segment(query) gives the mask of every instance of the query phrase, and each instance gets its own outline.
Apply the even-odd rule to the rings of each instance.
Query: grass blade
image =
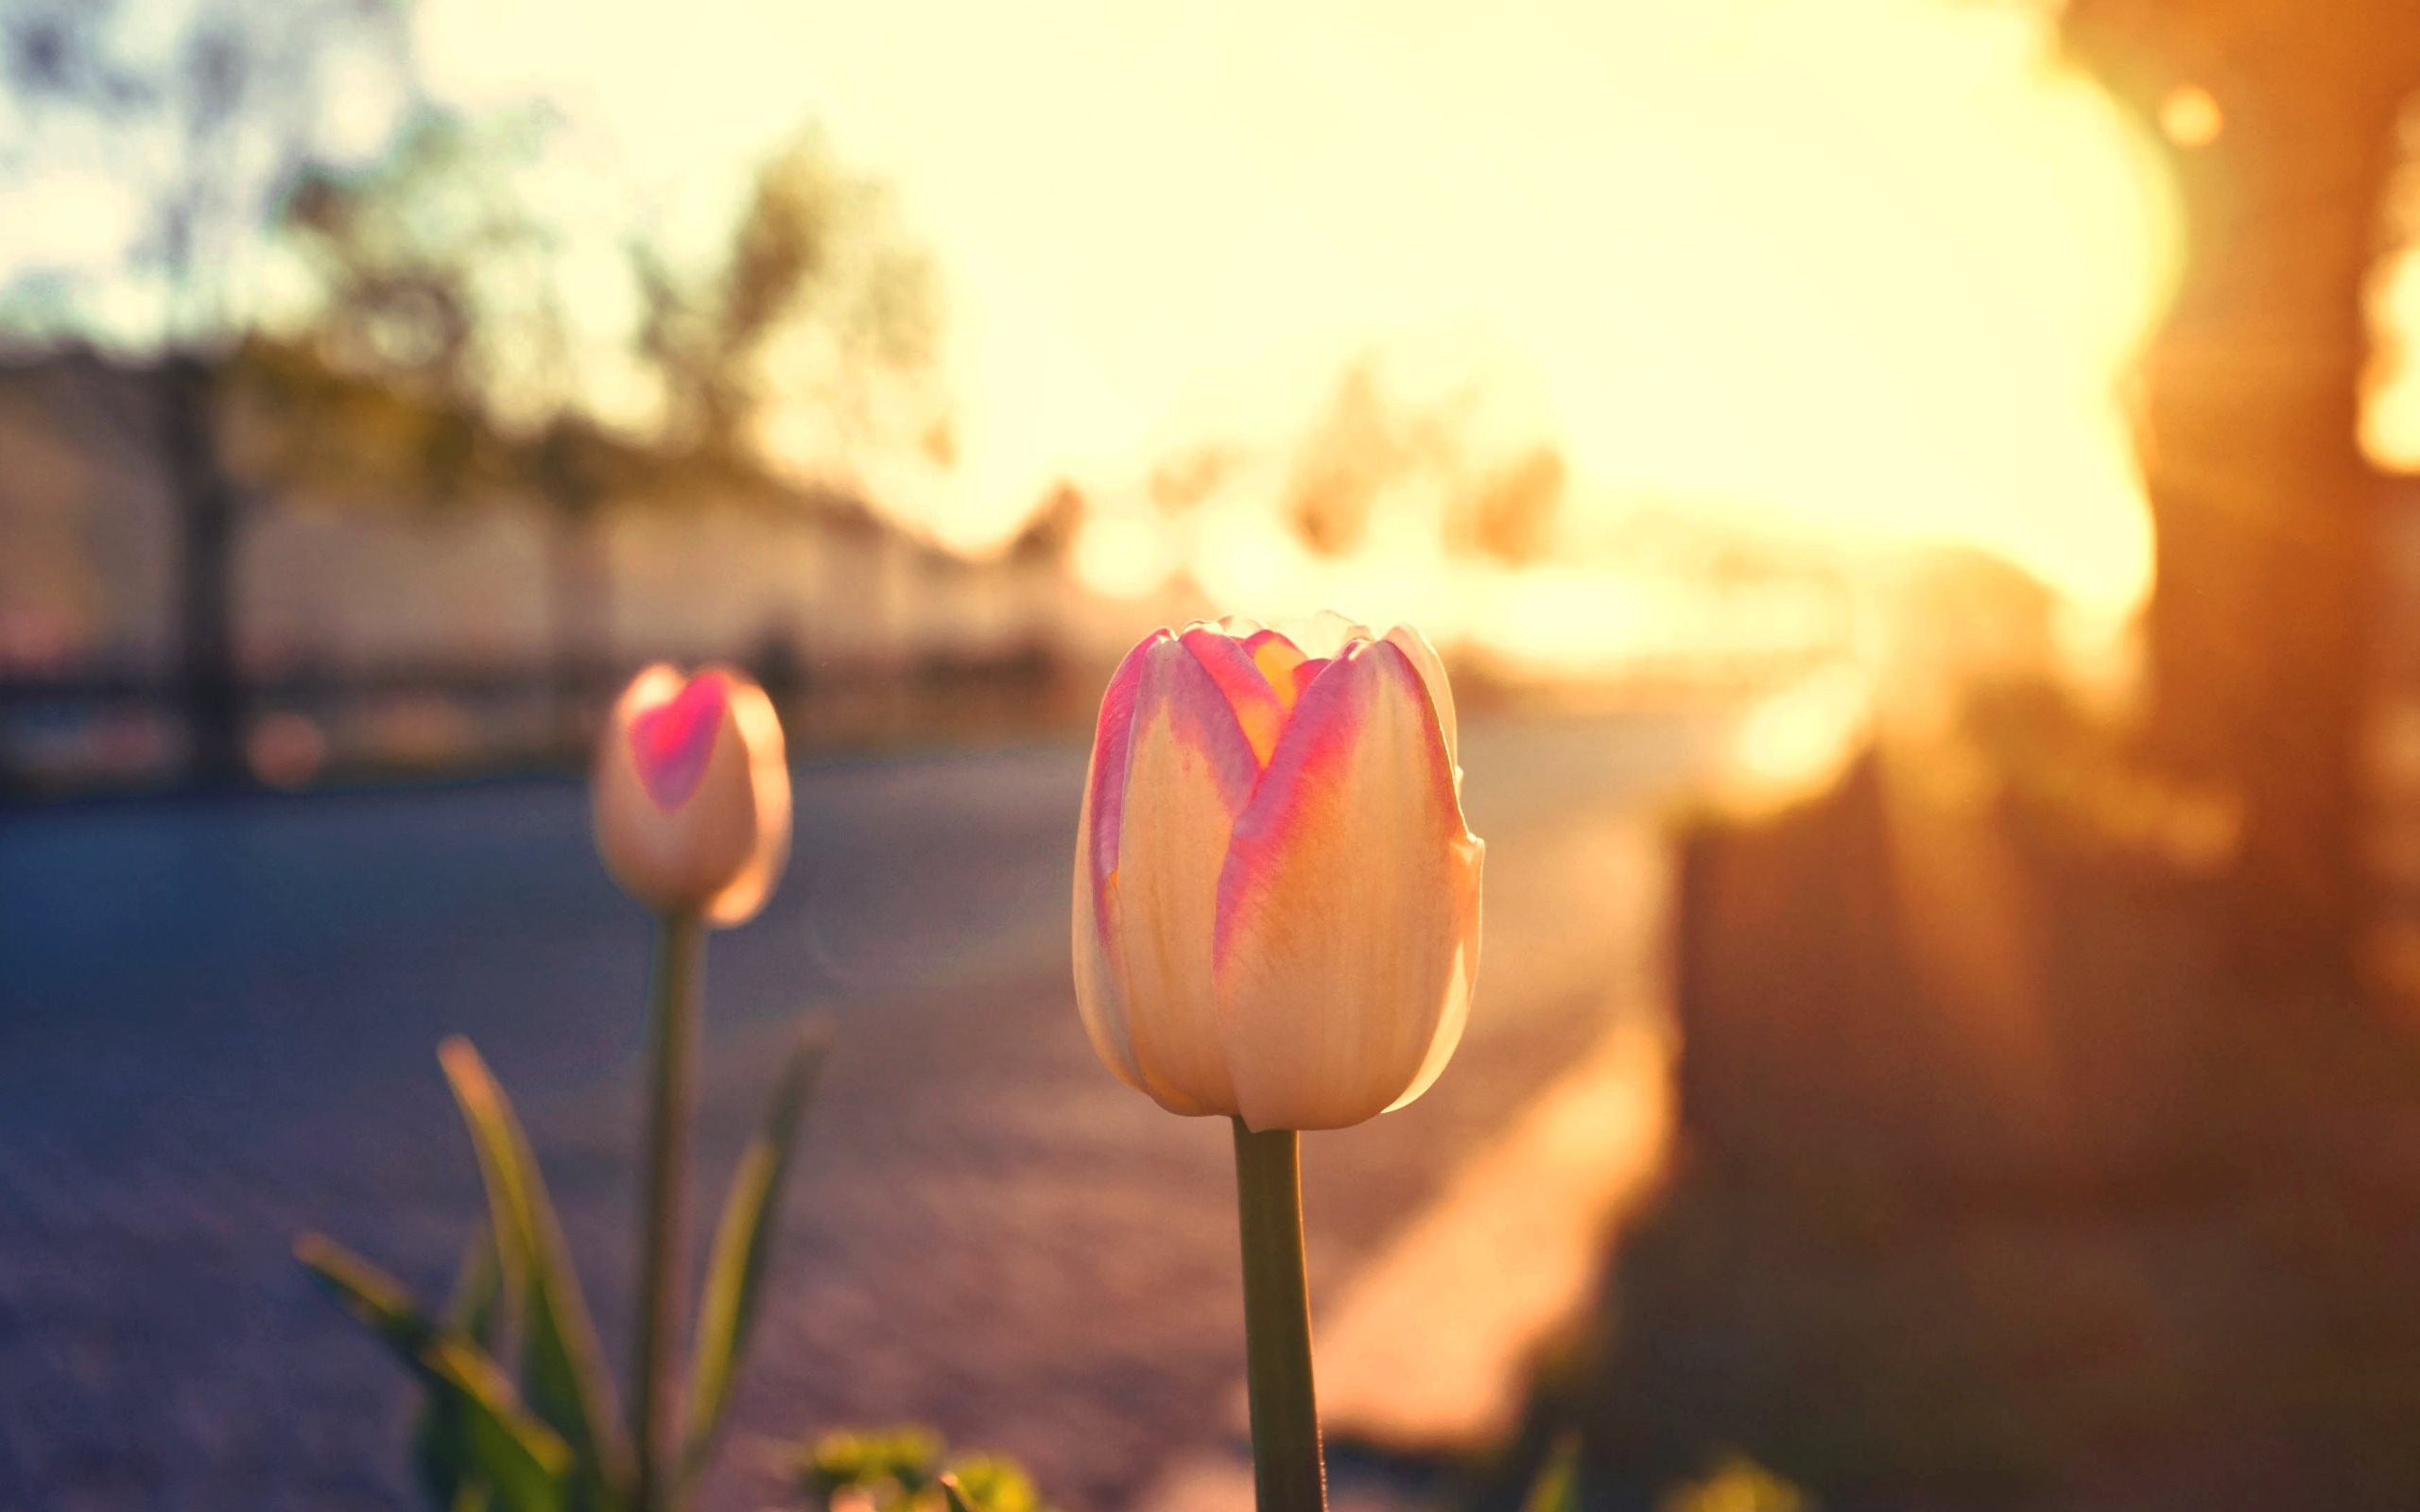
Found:
[[[413,1461],[431,1505],[458,1512],[482,1512],[491,1499],[489,1486],[470,1459],[469,1431],[462,1407],[443,1392],[426,1391],[411,1433]],[[439,1324],[444,1332],[472,1344],[493,1360],[497,1354],[496,1332],[500,1319],[501,1272],[491,1230],[483,1224],[472,1238],[458,1270],[454,1294]]]
[[[1579,1475],[1580,1442],[1576,1434],[1566,1431],[1558,1439],[1524,1500],[1523,1512],[1577,1512],[1580,1506]]]
[[[562,1512],[573,1455],[562,1439],[523,1407],[510,1381],[492,1360],[466,1341],[437,1327],[417,1310],[401,1285],[372,1264],[321,1236],[307,1235],[296,1245],[296,1257],[329,1293],[395,1353],[455,1415],[462,1430],[461,1457],[506,1512]],[[459,1491],[447,1501],[459,1504]]]
[[[630,1452],[591,1319],[557,1217],[522,1125],[482,1059],[468,1042],[457,1036],[441,1045],[440,1057],[473,1140],[487,1194],[503,1273],[518,1287],[523,1329],[523,1374],[532,1410],[571,1444],[583,1483],[583,1505],[614,1508],[625,1502],[631,1472]]]
[[[450,1332],[478,1344],[493,1355],[501,1322],[503,1284],[501,1264],[492,1227],[480,1225],[465,1250],[441,1323]]]
[[[694,1344],[683,1473],[692,1477],[701,1467],[718,1429],[755,1313],[778,1220],[780,1200],[799,1125],[810,1099],[830,1042],[829,1025],[818,1020],[803,1028],[782,1073],[768,1117],[739,1160],[719,1221],[708,1265]]]

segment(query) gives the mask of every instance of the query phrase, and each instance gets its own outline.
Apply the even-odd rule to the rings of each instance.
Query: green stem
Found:
[[[696,914],[667,913],[659,917],[650,989],[651,1080],[645,1191],[640,1231],[641,1257],[632,1427],[636,1454],[636,1512],[661,1512],[671,1504],[674,1492],[670,1381],[673,1350],[684,1281],[685,1191],[693,1097],[693,1064],[699,1028],[704,931]]]
[[[1258,1512],[1325,1512],[1324,1472],[1315,1398],[1300,1197],[1298,1132],[1287,1128],[1254,1133],[1238,1117],[1234,1122],[1244,1278],[1250,1412]]]

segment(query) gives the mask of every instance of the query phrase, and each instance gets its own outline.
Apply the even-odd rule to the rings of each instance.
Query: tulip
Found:
[[[777,715],[762,690],[739,673],[714,667],[685,680],[670,665],[658,664],[642,672],[617,700],[596,756],[592,787],[595,835],[605,867],[623,889],[661,913],[697,916],[709,925],[729,928],[758,913],[786,865],[790,839],[791,805],[782,732]]]
[[[1382,638],[1331,615],[1301,640],[1236,619],[1152,631],[1117,667],[1103,700],[1079,826],[1073,925],[1077,1001],[1094,1047],[1116,1074],[1173,1112],[1230,1117],[1237,1172],[1251,1427],[1259,1512],[1324,1512],[1324,1472],[1313,1383],[1300,1191],[1299,1131],[1354,1125],[1416,1099],[1440,1074],[1462,1034],[1478,964],[1482,847],[1461,818],[1458,726],[1450,689],[1435,653],[1416,629],[1399,626]]]
[[[735,672],[713,667],[687,680],[666,664],[642,671],[617,701],[596,754],[592,787],[595,836],[607,869],[625,890],[655,909],[658,919],[650,990],[649,1087],[645,1136],[631,1435],[635,1449],[635,1512],[659,1512],[678,1499],[675,1432],[668,1402],[672,1358],[685,1263],[686,1188],[706,927],[744,923],[761,909],[787,859],[792,807],[782,734],[776,713],[760,687]]]
[[[1482,843],[1467,832],[1460,805],[1459,736],[1452,695],[1437,655],[1416,629],[1399,626],[1381,639],[1344,622],[1309,645],[1243,620],[1152,631],[1119,664],[1102,703],[1078,838],[1073,930],[1078,1004],[1097,1052],[1116,1074],[1175,1113],[1235,1115],[1253,1130],[1339,1128],[1415,1100],[1441,1073],[1462,1034],[1478,957]]]

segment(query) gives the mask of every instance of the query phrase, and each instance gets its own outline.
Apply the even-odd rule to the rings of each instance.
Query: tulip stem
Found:
[[[1299,1134],[1290,1128],[1253,1132],[1239,1118],[1233,1120],[1243,1261],[1250,1416],[1258,1512],[1325,1512],[1324,1471],[1314,1389],[1299,1177]]]
[[[700,1029],[704,930],[697,914],[669,910],[658,918],[650,988],[651,1078],[645,1189],[640,1228],[641,1268],[637,1315],[632,1430],[636,1461],[636,1512],[661,1512],[671,1504],[669,1398],[673,1343],[684,1281],[685,1193],[693,1098],[693,1063]]]

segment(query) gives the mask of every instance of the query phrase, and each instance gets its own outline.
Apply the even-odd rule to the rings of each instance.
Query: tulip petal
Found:
[[[1252,748],[1256,767],[1265,765],[1275,747],[1285,722],[1289,698],[1282,702],[1248,649],[1248,643],[1199,623],[1183,632],[1180,639],[1207,673],[1228,703]]]
[[[1322,610],[1305,619],[1290,621],[1289,639],[1307,657],[1333,658],[1339,655],[1356,639],[1374,639],[1371,631],[1364,626],[1330,610]]]
[[[1211,675],[1182,643],[1164,642],[1150,648],[1136,696],[1114,898],[1115,955],[1123,973],[1128,1032],[1145,1091],[1171,1111],[1189,1113],[1232,1112],[1234,1103],[1219,1030],[1212,962],[1219,876],[1236,819],[1250,800],[1261,770],[1242,728]]]
[[[726,928],[753,916],[779,877],[789,846],[790,799],[779,721],[769,700],[747,678],[727,668],[709,668],[688,680],[667,664],[657,664],[643,671],[617,699],[596,754],[592,775],[592,809],[597,847],[609,871],[626,891],[661,911],[696,912],[709,924]]]
[[[719,747],[745,762],[749,776],[744,787],[752,803],[752,844],[747,862],[703,908],[707,923],[729,928],[753,918],[761,910],[786,867],[792,836],[792,804],[786,745],[777,711],[759,685],[731,674],[713,673],[726,687]]]
[[[1289,680],[1291,693],[1289,703],[1298,706],[1302,696],[1321,673],[1334,663],[1332,658],[1310,658],[1296,663],[1291,670]]]
[[[1169,639],[1167,630],[1158,629],[1130,651],[1113,675],[1102,702],[1080,818],[1075,866],[1074,940],[1075,983],[1080,1018],[1100,1058],[1129,1085],[1146,1090],[1128,1033],[1122,974],[1115,958],[1114,916],[1120,832],[1119,817],[1125,796],[1133,713],[1143,669],[1152,645]]]
[[[1467,937],[1456,951],[1445,1005],[1421,1066],[1407,1089],[1383,1110],[1392,1112],[1415,1101],[1438,1079],[1454,1054],[1465,1029],[1478,970],[1480,939],[1479,920],[1485,844],[1475,836],[1469,838],[1469,926]]]
[[[1219,885],[1214,959],[1219,1022],[1238,1111],[1253,1129],[1338,1127],[1360,1122],[1406,1099],[1437,1074],[1459,1035],[1478,958],[1481,847],[1463,826],[1444,741],[1419,672],[1400,645],[1364,641],[1352,644],[1307,688],[1249,806],[1236,822]]]
[[[1440,658],[1427,639],[1413,626],[1399,623],[1387,633],[1385,640],[1401,649],[1419,674],[1442,730],[1449,760],[1459,765],[1459,726],[1456,707],[1450,684]]]
[[[1289,713],[1296,700],[1294,671],[1305,659],[1303,652],[1282,633],[1272,629],[1260,629],[1244,638],[1242,644],[1265,680],[1276,695],[1282,705]]]
[[[648,796],[662,810],[676,810],[694,794],[714,751],[731,693],[730,679],[718,672],[705,672],[690,679],[667,699],[638,711],[630,721],[628,736],[635,767]]]

